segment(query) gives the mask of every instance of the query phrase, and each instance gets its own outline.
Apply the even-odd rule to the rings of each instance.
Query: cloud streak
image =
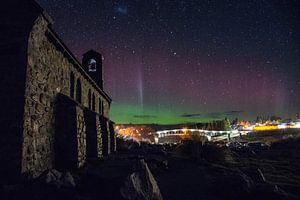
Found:
[[[231,111],[227,111],[223,113],[226,115],[234,115],[244,113],[244,111],[240,110],[235,110]]]
[[[200,114],[182,114],[184,115],[180,115],[180,117],[187,118],[192,118],[201,117],[204,115]]]
[[[137,118],[142,118],[146,119],[151,118],[157,118],[157,116],[153,115],[135,115],[132,117]]]
[[[195,113],[183,114],[178,117],[187,118],[198,118],[202,117],[215,118],[220,118],[228,116],[233,116],[238,115],[242,113],[244,113],[244,111],[240,110],[233,110],[229,111],[219,112],[201,113]]]

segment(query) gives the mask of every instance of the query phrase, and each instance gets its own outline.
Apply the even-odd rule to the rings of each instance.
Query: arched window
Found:
[[[95,111],[95,96],[93,92],[92,99],[92,110]]]
[[[74,99],[74,93],[75,79],[73,72],[71,72],[70,77],[70,97]]]
[[[81,82],[78,78],[77,80],[76,85],[76,102],[77,100],[80,104],[82,102],[81,99],[82,95]]]
[[[89,88],[88,95],[88,108],[91,109],[91,105],[92,103],[91,100],[92,102],[91,97],[91,91]]]
[[[88,71],[91,72],[96,72],[97,70],[97,64],[96,60],[92,59],[91,58],[88,62]]]

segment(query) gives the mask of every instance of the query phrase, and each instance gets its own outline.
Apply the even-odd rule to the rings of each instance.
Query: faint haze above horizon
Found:
[[[284,118],[296,116],[300,111],[300,43],[299,34],[300,26],[299,1],[293,0],[226,0],[222,1],[212,0],[199,1],[195,0],[102,0],[37,0],[55,21],[54,28],[80,61],[83,53],[90,49],[94,49],[102,53],[104,57],[104,89],[113,99],[111,115],[113,120],[117,123],[153,123],[164,124],[206,122],[227,117],[253,120],[258,116],[278,115]]]

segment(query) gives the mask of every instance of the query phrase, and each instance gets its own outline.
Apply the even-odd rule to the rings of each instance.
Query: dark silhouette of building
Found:
[[[34,0],[7,0],[1,3],[0,12],[0,57],[2,61],[0,65],[1,98],[0,127],[0,181],[8,181],[18,179],[23,173],[35,178],[44,171],[51,168],[66,169],[73,169],[83,166],[87,160],[100,158],[108,155],[115,150],[115,136],[112,123],[109,118],[111,99],[103,90],[102,55],[92,49],[84,54],[81,65],[52,28],[52,20]]]

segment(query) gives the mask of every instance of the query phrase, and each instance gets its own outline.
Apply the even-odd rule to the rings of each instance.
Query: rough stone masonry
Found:
[[[83,55],[82,64],[77,61],[75,57],[52,29],[52,20],[34,0],[5,0],[0,7],[0,84],[1,91],[0,138],[0,181],[7,181],[17,180],[24,174],[35,177],[48,169],[55,168],[65,170],[72,170],[83,166],[87,160],[100,158],[108,155],[116,149],[115,137],[113,123],[109,118],[111,99],[103,90],[102,66],[102,55],[92,49]]]

